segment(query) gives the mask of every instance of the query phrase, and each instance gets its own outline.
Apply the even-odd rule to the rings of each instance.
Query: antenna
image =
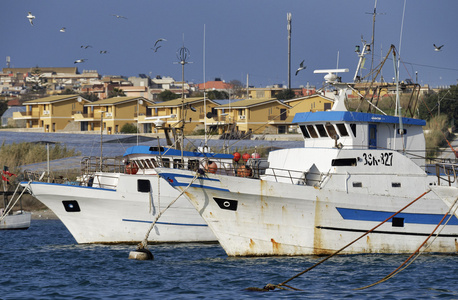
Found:
[[[367,13],[366,11],[366,14],[371,14],[373,15],[372,30],[371,46],[373,50],[375,46],[374,47],[375,40],[374,42],[375,36],[375,23],[376,15],[378,14],[383,15],[386,13],[378,13],[376,12],[377,0],[375,0],[374,9],[373,13]],[[374,55],[374,52],[372,52],[371,63],[371,72],[373,68]]]
[[[337,82],[337,75],[335,74],[342,72],[349,72],[349,69],[347,68],[343,69],[328,69],[318,70],[314,70],[314,73],[328,73],[324,77],[327,83],[333,83]]]

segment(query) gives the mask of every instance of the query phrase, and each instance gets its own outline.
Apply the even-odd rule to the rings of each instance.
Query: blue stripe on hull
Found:
[[[382,222],[394,214],[394,212],[379,211],[354,209],[342,208],[337,207],[338,212],[339,212],[343,219],[347,220],[366,221]],[[433,214],[411,213],[400,213],[395,216],[395,218],[404,218],[404,223],[417,224],[424,224],[437,225],[440,221],[444,215],[438,214]],[[458,219],[453,215],[451,219],[446,225],[458,225]],[[447,218],[442,222],[443,224],[446,222]]]
[[[112,189],[95,187],[82,186],[71,184],[67,184],[51,183],[34,181],[30,184],[31,186],[40,184],[41,185],[50,185],[55,186],[70,187],[75,188],[88,189],[99,190],[116,192],[116,189]],[[24,181],[19,184],[23,185],[27,185],[29,183]]]
[[[167,225],[182,226],[201,227],[206,227],[209,225],[205,224],[192,224],[180,223],[162,222],[156,222],[156,224]],[[122,219],[123,222],[127,222],[146,223],[152,223],[152,221],[135,220],[131,219]]]
[[[179,174],[171,173],[161,173],[160,176],[164,178],[171,186],[176,187],[186,187],[190,184],[188,183],[182,183],[177,181],[177,178],[182,178],[193,179],[194,177],[195,176]],[[194,183],[189,186],[191,187],[205,189],[217,190],[219,191],[230,192],[228,191],[230,190],[201,184],[196,184]],[[212,178],[200,177],[198,177],[198,180],[220,182],[220,180]]]

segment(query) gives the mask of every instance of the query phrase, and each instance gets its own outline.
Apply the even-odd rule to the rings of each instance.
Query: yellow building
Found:
[[[103,132],[106,134],[110,134],[119,133],[123,125],[129,123],[137,125],[147,116],[152,114],[148,106],[154,104],[154,102],[143,97],[114,97],[88,103],[84,106],[84,110],[73,116],[75,121],[80,122],[81,131],[101,131],[101,125],[103,122]],[[140,132],[144,132],[143,127],[139,126]]]
[[[200,97],[196,97],[192,98],[187,98],[182,101],[182,98],[157,103],[148,107],[151,109],[151,116],[140,120],[140,123],[144,123],[145,127],[150,126],[151,130],[155,132],[162,132],[164,127],[181,128],[182,124],[181,121],[183,118],[185,122],[184,131],[185,134],[189,134],[198,129],[204,129],[204,125],[206,116],[206,113],[211,113],[218,104],[214,101]]]
[[[263,88],[249,88],[248,90],[249,98],[252,99],[264,99],[275,98],[277,95],[285,90],[283,87],[267,87]]]
[[[328,97],[319,94],[315,94],[310,96],[291,99],[289,100],[284,100],[283,102],[291,107],[288,111],[285,119],[284,124],[288,131],[294,132],[294,129],[298,127],[292,123],[294,117],[296,113],[303,112],[310,112],[331,110],[334,100]]]
[[[91,102],[78,95],[61,95],[57,96],[53,96],[27,101],[22,104],[26,106],[26,112],[13,112],[13,119],[18,120],[26,120],[26,128],[37,129],[42,128],[44,132],[54,132],[63,130],[72,123],[73,120],[72,115],[84,110],[84,104]]]
[[[216,107],[217,112],[217,117],[214,117],[212,123],[206,122],[211,126],[216,126],[218,129],[218,133],[221,134],[225,131],[232,129],[231,126],[235,126],[234,129],[242,134],[251,132],[255,134],[270,133],[282,133],[283,128],[279,128],[279,124],[281,125],[288,114],[287,113],[291,107],[288,105],[276,99],[271,98],[267,99],[251,99],[243,100],[222,105]]]
[[[254,134],[281,134],[293,131],[296,126],[292,123],[295,114],[299,112],[320,111],[331,109],[333,100],[324,96],[318,95],[309,96],[282,101],[275,99],[250,99],[229,103],[215,107],[218,113],[214,117],[211,122],[207,121],[210,128],[217,128],[219,134],[234,129],[242,134],[250,132]]]

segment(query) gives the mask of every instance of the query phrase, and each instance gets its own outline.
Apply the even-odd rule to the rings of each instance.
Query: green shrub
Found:
[[[123,125],[120,130],[121,133],[137,133],[137,126],[131,123],[127,123]]]

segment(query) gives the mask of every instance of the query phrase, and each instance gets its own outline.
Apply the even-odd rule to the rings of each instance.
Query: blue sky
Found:
[[[11,56],[11,67],[68,67],[77,66],[80,72],[84,70],[96,70],[103,75],[136,76],[141,73],[153,76],[160,75],[181,79],[181,67],[177,64],[176,51],[184,44],[190,51],[190,64],[185,67],[185,80],[197,83],[204,81],[203,67],[204,29],[205,24],[205,79],[211,80],[217,77],[227,81],[235,79],[245,83],[249,73],[249,84],[257,87],[275,84],[287,84],[287,46],[286,13],[292,12],[292,87],[309,84],[321,86],[322,74],[312,74],[315,69],[336,68],[339,55],[339,67],[351,69],[349,73],[342,74],[342,81],[352,81],[358,59],[354,51],[355,45],[361,45],[361,37],[370,42],[372,31],[372,14],[375,1],[365,0],[236,0],[228,1],[214,0],[196,1],[176,0],[162,1],[148,0],[40,0],[2,0],[0,6],[0,68],[6,67],[6,56]],[[387,52],[392,43],[400,50],[401,58],[400,79],[414,78],[417,71],[419,83],[435,87],[456,84],[458,79],[458,41],[456,37],[458,0],[406,0],[406,6],[401,44],[400,39],[404,0],[378,0],[375,36],[374,60],[377,64]],[[382,72],[386,80],[391,81],[393,74],[393,62],[388,60]],[[307,68],[294,77],[294,71],[303,59]],[[165,38],[157,52],[152,51],[155,40]],[[29,10],[35,17],[34,26],[30,25],[26,17]],[[441,52],[434,51],[433,43],[444,46]],[[87,58],[84,63],[74,64],[75,59]],[[91,45],[92,48],[82,49],[81,45]],[[113,14],[124,16],[128,19],[116,18]],[[61,27],[66,27],[66,33],[59,32]],[[99,54],[100,50],[107,50],[108,54]]]

